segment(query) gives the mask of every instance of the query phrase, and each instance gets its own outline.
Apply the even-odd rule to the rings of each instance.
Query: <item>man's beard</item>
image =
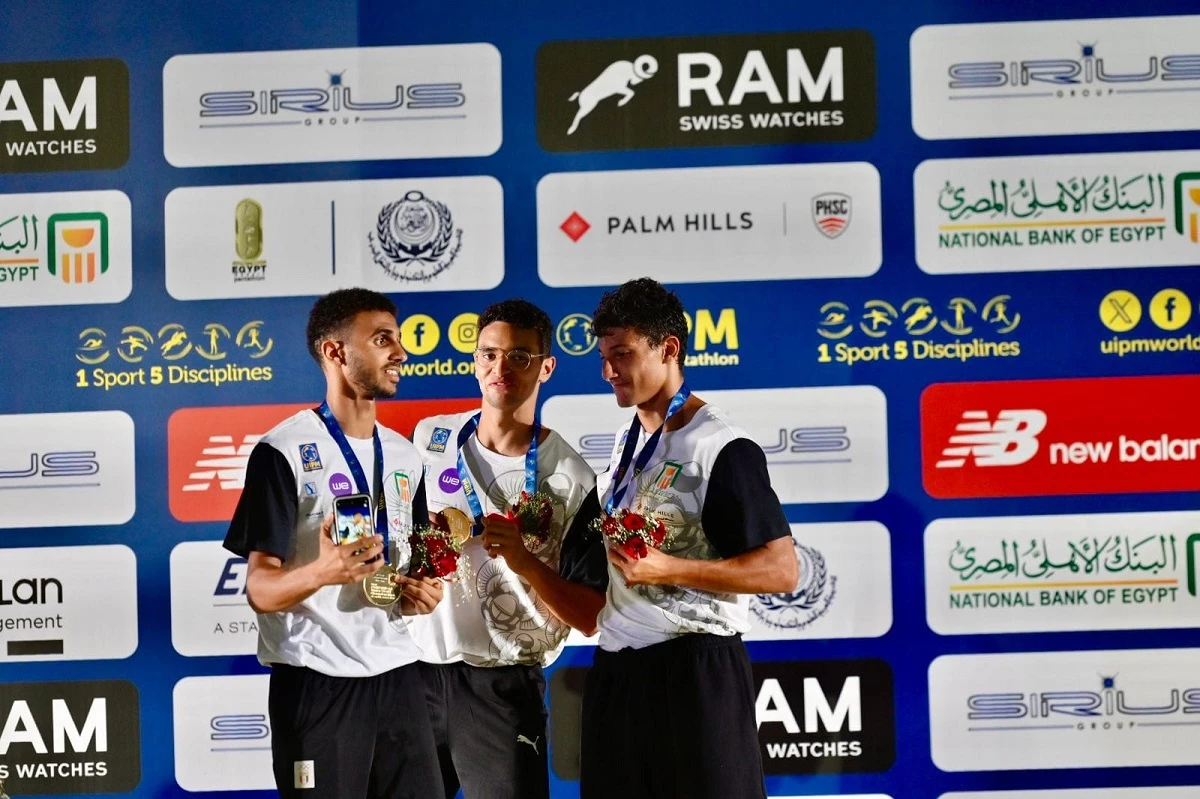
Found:
[[[351,383],[370,399],[389,398],[394,397],[398,390],[398,386],[393,384],[382,374],[382,370],[374,371],[367,367],[358,359],[352,356],[348,359],[349,377]]]

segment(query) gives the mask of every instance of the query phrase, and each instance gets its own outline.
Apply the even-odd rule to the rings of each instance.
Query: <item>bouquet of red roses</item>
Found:
[[[518,500],[506,514],[508,519],[517,522],[526,548],[534,552],[543,546],[550,536],[553,519],[553,504],[550,496],[541,492],[531,494],[523,490]]]
[[[426,526],[414,530],[409,537],[411,556],[408,575],[412,577],[430,577],[451,580],[458,576],[462,546],[449,532]]]
[[[592,523],[592,529],[600,532],[611,545],[632,559],[640,559],[646,556],[650,548],[659,549],[670,537],[666,526],[662,521],[651,516],[646,516],[624,509],[618,509],[614,515],[606,515]]]

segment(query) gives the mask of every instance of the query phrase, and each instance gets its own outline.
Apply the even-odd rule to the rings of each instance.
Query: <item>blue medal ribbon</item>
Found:
[[[368,487],[364,471],[355,453],[349,443],[339,423],[326,402],[315,410],[337,444],[350,471],[359,492],[372,497],[372,506],[375,510],[374,515],[375,530],[383,539],[384,562],[388,562],[388,549],[389,541],[386,506],[383,484],[383,458],[381,441],[377,426],[373,430],[374,470],[373,487]]]
[[[477,535],[482,532],[483,509],[466,463],[464,452],[464,447],[476,430],[481,418],[481,413],[476,413],[462,428],[458,434],[456,446],[458,478],[472,515],[472,534]],[[526,492],[532,496],[537,490],[537,457],[541,426],[540,421],[535,419],[532,428],[532,438],[525,457],[524,472]]]
[[[690,390],[684,383],[670,402],[662,424],[651,436],[642,450],[627,481],[622,485],[623,480],[631,464],[639,435],[640,419],[635,415],[627,434],[618,467],[614,474],[611,485],[612,492],[605,506],[605,512],[611,516],[631,486],[647,465],[655,450],[667,423],[682,407],[690,396]]]

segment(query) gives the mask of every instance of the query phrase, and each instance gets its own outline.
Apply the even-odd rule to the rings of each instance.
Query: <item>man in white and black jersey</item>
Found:
[[[376,399],[395,396],[404,354],[394,305],[385,295],[363,289],[343,289],[319,298],[312,308],[306,330],[309,352],[320,366],[328,385],[324,404],[286,419],[262,437],[249,456],[244,488],[224,542],[227,549],[248,559],[247,596],[259,619],[259,662],[271,667],[269,699],[274,774],[280,796],[331,799],[419,799],[440,795],[442,788],[427,707],[416,662],[421,652],[407,630],[403,615],[431,613],[443,596],[440,581],[395,575],[390,580],[403,591],[395,604],[378,606],[368,601],[362,581],[397,561],[397,544],[405,543],[414,522],[428,519],[420,455],[407,439],[376,422]],[[334,545],[331,508],[338,494],[368,494],[374,517],[366,522],[375,534],[352,544]]]
[[[584,689],[581,753],[581,799],[672,797],[695,799],[752,799],[765,796],[750,663],[741,635],[749,629],[748,595],[791,591],[796,586],[798,567],[787,520],[770,483],[763,450],[718,409],[689,393],[683,378],[688,324],[678,297],[655,281],[645,278],[631,281],[604,295],[594,313],[593,329],[599,340],[603,378],[611,384],[619,407],[636,409],[635,417],[620,431],[608,470],[598,481],[601,504],[609,514],[625,508],[663,521],[671,534],[661,551],[651,548],[643,559],[631,559],[618,549],[608,548],[610,575],[606,604],[599,617],[599,646]]]
[[[556,361],[549,353],[552,331],[550,319],[541,309],[521,299],[494,303],[481,314],[475,360],[483,402],[480,410],[425,419],[416,426],[413,439],[426,462],[426,490],[434,522],[442,526],[446,509],[456,508],[476,525],[463,550],[467,576],[446,588],[448,598],[431,614],[410,620],[410,628],[423,651],[422,667],[447,798],[461,785],[465,799],[537,799],[549,796],[543,668],[558,656],[571,626],[592,635],[607,583],[607,563],[599,534],[587,528],[600,514],[593,469],[555,432],[540,427],[536,414],[539,386],[551,377]],[[528,549],[515,525],[501,517],[525,492],[542,492],[552,499],[553,516],[547,540]]]

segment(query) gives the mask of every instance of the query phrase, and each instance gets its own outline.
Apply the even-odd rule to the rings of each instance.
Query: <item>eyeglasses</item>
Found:
[[[532,354],[522,349],[516,349],[507,351],[497,348],[479,348],[474,351],[474,361],[481,366],[490,366],[496,364],[501,357],[506,359],[510,367],[518,371],[523,371],[529,368],[534,358],[545,358],[549,353]]]

